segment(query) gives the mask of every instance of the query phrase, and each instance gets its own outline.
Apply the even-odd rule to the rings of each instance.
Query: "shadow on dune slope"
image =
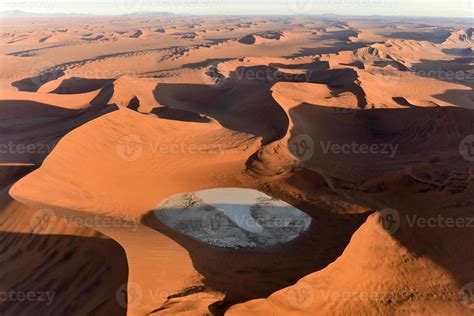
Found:
[[[174,109],[187,111],[197,113],[211,117],[215,119],[226,128],[237,131],[251,134],[262,137],[265,144],[281,138],[286,132],[288,121],[285,113],[271,95],[271,84],[261,85],[234,85],[219,87],[215,87],[206,85],[186,84],[159,84],[154,91],[155,98],[161,104]]]
[[[128,280],[128,265],[125,252],[119,244],[103,235],[85,227],[71,224],[57,216],[50,210],[36,210],[11,199],[3,189],[0,193],[0,290],[2,294],[0,302],[0,313],[7,315],[24,315],[31,314],[54,315],[101,315],[105,314],[126,315],[127,302],[126,293],[123,299],[116,299],[116,291]]]
[[[90,103],[88,107],[81,109],[68,109],[37,102],[25,100],[0,100],[0,143],[2,146],[0,156],[0,163],[30,163],[37,164],[41,163],[63,136],[72,130],[100,116],[118,109],[115,105],[108,105],[107,103],[113,94],[113,86],[108,86],[99,93]]]
[[[32,77],[23,79],[13,82],[12,81],[12,86],[16,87],[19,91],[37,92],[41,86],[49,82],[57,79],[65,75],[64,71],[60,70],[54,70],[50,70],[41,74],[37,76]]]
[[[337,311],[347,311],[353,306],[370,311],[369,304],[373,301],[360,299],[355,295],[374,292],[389,298],[400,297],[386,302],[375,301],[374,313],[386,310],[407,310],[404,304],[407,300],[427,308],[459,303],[459,290],[474,280],[473,254],[469,243],[463,242],[474,238],[473,224],[474,190],[474,163],[461,156],[460,145],[466,136],[474,135],[474,111],[456,107],[381,109],[364,111],[332,108],[309,104],[302,104],[287,109],[291,126],[290,135],[279,142],[279,147],[271,146],[265,155],[265,146],[259,154],[267,159],[260,159],[261,169],[269,165],[280,156],[288,156],[293,137],[304,136],[305,148],[313,152],[299,161],[299,166],[323,175],[326,180],[335,191],[375,210],[392,209],[383,219],[390,232],[384,232],[395,247],[390,247],[382,241],[376,248],[370,244],[378,241],[372,239],[367,243],[349,246],[352,255],[369,254],[369,258],[380,258],[380,262],[373,260],[374,267],[354,260],[339,260],[339,263],[305,278],[306,285],[314,290],[314,304],[306,309],[307,313],[319,311],[326,305]],[[348,301],[327,298],[331,292],[342,288],[355,297]],[[275,295],[274,311],[287,304],[285,291]],[[257,315],[265,301],[256,301],[248,307]],[[376,151],[362,153],[360,147],[353,148],[352,144],[358,145],[375,146]],[[389,151],[383,152],[388,145],[396,146],[392,156]],[[362,273],[355,277],[349,275],[353,269]],[[343,282],[345,273],[348,273],[347,284]],[[444,279],[435,278],[442,272]],[[430,264],[419,265],[424,261]],[[420,266],[425,270],[419,273]]]
[[[358,75],[353,69],[343,69],[329,70],[327,62],[316,62],[300,65],[302,73],[298,74],[285,73],[284,68],[293,69],[299,69],[294,65],[275,65],[284,69],[279,70],[275,67],[266,66],[240,67],[231,72],[223,84],[215,86],[192,84],[159,84],[153,92],[155,98],[160,104],[175,109],[188,111],[212,117],[225,127],[237,131],[251,134],[262,137],[264,145],[283,138],[287,131],[289,121],[285,112],[272,96],[271,87],[277,82],[303,82],[327,84],[335,95],[344,92],[352,92],[357,98],[359,107],[364,108],[367,104],[364,91],[357,83]]]
[[[100,238],[62,235],[40,235],[0,231],[0,264],[2,268],[0,272],[1,285],[0,290],[4,293],[12,293],[12,299],[0,302],[0,312],[5,315],[38,314],[80,314],[99,315],[105,313],[110,313],[116,315],[126,315],[126,310],[116,301],[116,290],[123,284],[127,283],[128,275],[127,260],[123,249],[113,240]],[[34,299],[24,300],[25,295],[34,295]],[[126,302],[126,292],[123,300]],[[24,295],[22,300],[19,295]]]
[[[54,90],[49,93],[58,94],[76,94],[85,93],[97,90],[105,87],[113,83],[115,79],[92,79],[88,78],[72,77],[73,78],[64,79],[58,87]]]
[[[462,287],[474,279],[474,268],[466,263],[474,260],[468,246],[458,240],[469,240],[474,237],[472,228],[467,226],[474,207],[474,163],[462,157],[460,146],[467,136],[474,134],[474,110],[450,107],[383,109],[365,111],[349,110],[341,113],[332,108],[308,104],[302,104],[288,110],[291,121],[294,125],[290,136],[307,135],[313,151],[311,157],[299,163],[304,167],[324,175],[335,189],[374,209],[395,208],[400,216],[400,229],[392,236],[410,251],[420,256],[426,257],[445,268]],[[410,226],[410,221],[417,217],[427,219],[449,218],[453,220],[463,220],[464,226],[445,226],[441,223],[434,226]],[[347,147],[343,152],[342,145],[354,145],[376,146],[373,152],[361,152],[361,147]]]
[[[218,314],[220,314],[231,305],[252,299],[265,297],[278,290],[293,284],[300,278],[312,272],[322,269],[335,260],[342,252],[347,245],[351,236],[366,219],[367,214],[345,215],[330,214],[325,212],[314,210],[314,206],[308,205],[294,205],[313,216],[313,222],[308,231],[290,243],[273,249],[263,250],[232,250],[213,247],[191,238],[172,229],[160,222],[156,217],[154,211],[149,212],[143,219],[146,225],[163,233],[174,240],[186,249],[190,255],[196,270],[204,276],[204,285],[226,294],[223,304],[218,306],[213,306],[209,308]]]

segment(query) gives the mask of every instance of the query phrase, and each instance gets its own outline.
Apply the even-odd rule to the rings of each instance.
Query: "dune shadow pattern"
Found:
[[[123,301],[116,299],[116,291],[123,284],[127,283],[128,273],[128,267],[125,253],[121,246],[114,241],[109,239],[90,237],[62,235],[41,235],[25,233],[16,233],[1,231],[0,236],[0,293],[8,298],[0,300],[0,314],[5,315],[98,315],[106,313],[111,313],[115,315],[126,315],[126,292]]]
[[[395,209],[400,216],[399,229],[393,236],[401,245],[417,256],[428,258],[446,270],[461,287],[474,280],[474,255],[470,249],[471,245],[463,241],[474,239],[472,218],[474,206],[474,186],[472,174],[474,164],[461,156],[460,145],[465,137],[474,134],[474,110],[454,107],[434,107],[430,108],[410,107],[395,109],[376,109],[368,111],[347,110],[341,113],[335,109],[309,104],[301,104],[290,111],[290,116],[293,122],[298,122],[291,131],[294,136],[303,133],[311,134],[315,152],[311,161],[302,163],[305,168],[324,174],[331,179],[335,189],[345,193],[374,210],[389,208]],[[331,150],[324,152],[321,143],[328,141],[339,144],[349,144],[353,143],[398,146],[393,157],[380,153],[364,154],[353,152],[349,154]],[[443,222],[432,226],[414,226],[409,222],[416,218],[462,220],[463,226],[443,226]]]
[[[0,162],[11,163],[27,163],[40,164],[54,148],[61,138],[74,129],[94,119],[118,109],[116,105],[107,104],[113,94],[113,84],[105,88],[90,102],[90,106],[82,109],[69,109],[38,102],[26,100],[0,100],[0,115],[3,119],[0,122],[0,144],[7,149],[2,151],[0,158]]]
[[[150,211],[143,219],[144,224],[164,234],[178,243],[189,252],[195,269],[204,276],[204,283],[207,287],[226,294],[223,302],[209,307],[215,314],[221,314],[231,305],[253,299],[266,297],[278,290],[294,284],[300,278],[310,273],[320,270],[332,262],[340,255],[347,245],[352,235],[365,220],[369,214],[347,215],[330,215],[314,211],[310,213],[311,205],[295,205],[300,209],[304,210],[309,214],[316,214],[309,229],[297,238],[285,244],[267,249],[241,249],[237,250],[214,247],[177,231],[163,224],[156,216],[154,211]]]

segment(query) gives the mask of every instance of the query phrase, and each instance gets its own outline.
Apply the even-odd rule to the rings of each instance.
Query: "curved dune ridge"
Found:
[[[43,292],[50,301],[0,302],[0,314],[26,314],[210,315],[472,314],[468,287],[474,282],[473,255],[468,241],[474,239],[472,228],[458,222],[472,217],[474,172],[471,145],[474,128],[474,84],[472,80],[472,29],[466,21],[447,22],[430,19],[311,17],[253,17],[185,16],[138,13],[117,17],[76,16],[34,20],[32,25],[10,17],[0,33],[0,252],[0,292]]]

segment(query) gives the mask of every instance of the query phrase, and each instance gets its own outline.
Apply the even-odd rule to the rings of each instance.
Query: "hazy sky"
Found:
[[[142,11],[164,11],[176,13],[197,14],[256,14],[260,15],[303,14],[325,14],[330,13],[344,15],[389,15],[412,16],[437,16],[474,17],[474,0],[80,0],[0,0],[0,11],[17,9],[32,12],[47,13],[67,12],[72,13],[89,13],[105,15],[121,14]]]

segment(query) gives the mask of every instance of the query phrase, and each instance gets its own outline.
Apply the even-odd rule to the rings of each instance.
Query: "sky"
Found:
[[[0,0],[0,11],[17,10],[39,13],[78,13],[104,15],[111,15],[124,14],[142,11],[151,11],[170,12],[180,14],[217,15],[283,15],[306,14],[371,15],[402,16],[433,16],[456,17],[474,17],[474,0]]]

